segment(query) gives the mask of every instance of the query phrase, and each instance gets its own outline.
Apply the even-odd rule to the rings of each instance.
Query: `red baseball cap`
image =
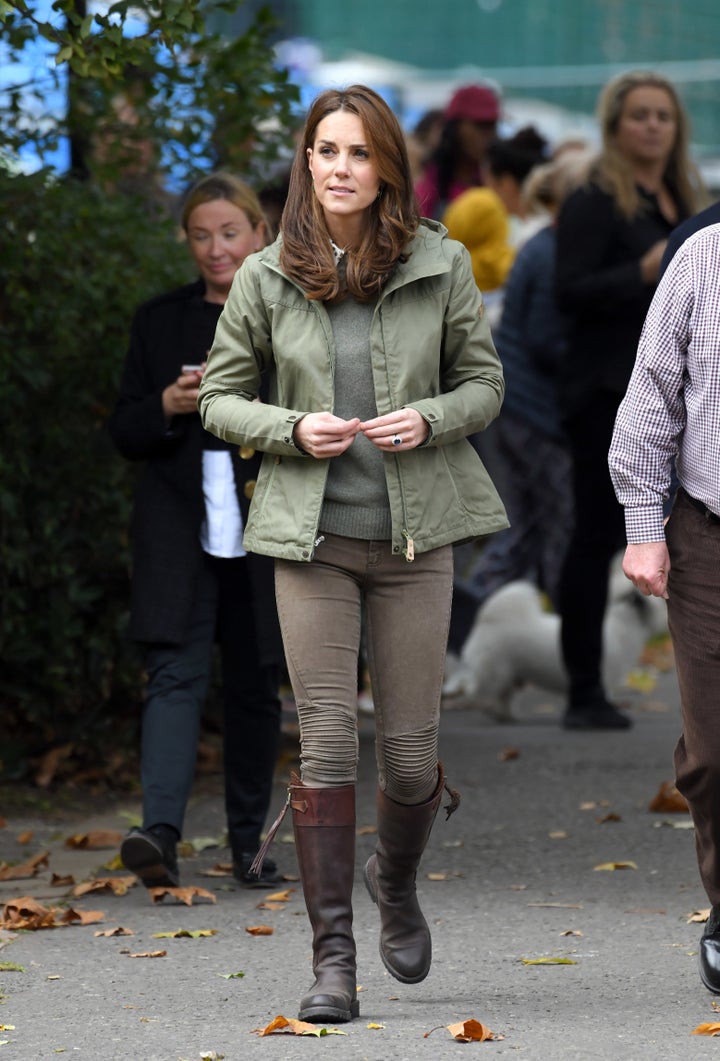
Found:
[[[493,90],[486,86],[478,85],[469,85],[459,88],[453,95],[445,110],[445,120],[467,120],[477,122],[490,123],[498,121],[500,114],[500,109],[498,97]]]

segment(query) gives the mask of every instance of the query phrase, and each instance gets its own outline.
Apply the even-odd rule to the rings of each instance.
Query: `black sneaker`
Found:
[[[124,866],[137,875],[144,886],[148,888],[159,887],[178,887],[179,877],[176,850],[176,842],[172,836],[172,830],[157,825],[148,829],[136,827],[131,829],[122,842],[120,850],[120,856]]]
[[[633,724],[631,718],[604,697],[598,697],[583,703],[573,703],[568,706],[562,720],[562,724],[565,729],[586,730],[592,730],[629,729]]]
[[[282,878],[274,861],[266,857],[259,874],[251,873],[250,868],[256,854],[243,852],[233,858],[233,876],[244,886],[252,888],[271,888],[282,882]]]

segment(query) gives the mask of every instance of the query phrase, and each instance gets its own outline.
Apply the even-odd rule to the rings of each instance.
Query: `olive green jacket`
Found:
[[[396,268],[377,301],[369,335],[378,416],[405,406],[415,408],[431,425],[428,440],[416,449],[384,455],[391,516],[393,551],[411,560],[413,555],[442,545],[489,534],[508,526],[504,507],[468,435],[481,431],[498,415],[504,391],[503,376],[465,247],[449,238],[441,224],[424,220],[409,248],[410,258]],[[308,412],[333,411],[334,342],[330,321],[323,303],[306,298],[302,289],[284,275],[279,266],[280,236],[273,245],[250,256],[239,270],[222,313],[200,390],[199,406],[204,427],[221,438],[264,453],[243,541],[249,551],[295,560],[311,560],[315,547],[329,461],[303,454],[293,443],[293,425]],[[262,372],[269,373],[268,403],[256,401]]]

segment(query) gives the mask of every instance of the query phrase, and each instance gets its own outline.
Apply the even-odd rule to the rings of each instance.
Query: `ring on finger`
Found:
[[[392,440],[392,444],[395,446],[401,445],[403,440],[402,441],[402,437],[397,434],[393,436]]]

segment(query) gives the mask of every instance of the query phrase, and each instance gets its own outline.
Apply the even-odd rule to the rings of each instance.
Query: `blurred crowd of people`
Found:
[[[624,545],[623,512],[614,495],[606,459],[617,409],[628,383],[645,317],[658,281],[668,239],[675,228],[705,205],[705,191],[688,151],[688,117],[673,83],[651,71],[630,71],[606,84],[598,101],[598,145],[576,138],[552,145],[533,126],[500,136],[501,101],[487,85],[464,85],[456,91],[441,114],[422,120],[412,138],[427,145],[415,187],[421,204],[468,248],[506,377],[503,409],[489,436],[490,459],[512,526],[463,558],[456,575],[450,649],[460,652],[478,609],[497,588],[518,577],[535,580],[561,618],[562,654],[570,685],[563,726],[575,729],[628,728],[631,719],[609,699],[602,683],[603,628],[611,557]]]

